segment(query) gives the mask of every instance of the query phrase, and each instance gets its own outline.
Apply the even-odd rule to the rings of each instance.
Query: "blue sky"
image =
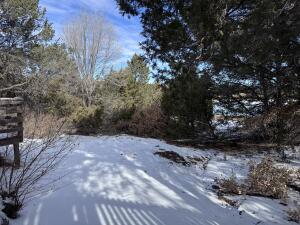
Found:
[[[131,58],[134,53],[143,53],[140,49],[139,44],[143,39],[140,33],[142,30],[142,28],[138,18],[133,18],[132,16],[129,20],[126,16],[124,18],[119,12],[115,0],[40,0],[40,6],[47,8],[47,17],[49,21],[53,23],[56,33],[57,38],[61,37],[62,29],[63,25],[74,16],[82,10],[97,12],[101,13],[109,21],[114,25],[116,32],[118,36],[118,40],[121,47],[121,54],[119,59],[115,63],[115,68],[125,67],[127,61]]]

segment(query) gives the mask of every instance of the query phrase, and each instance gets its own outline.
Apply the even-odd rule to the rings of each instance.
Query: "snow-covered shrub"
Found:
[[[290,179],[290,171],[286,168],[280,168],[276,166],[271,158],[264,158],[260,163],[256,164],[252,162],[250,165],[247,181],[247,189],[248,187],[247,194],[259,195],[269,197],[286,199],[287,195],[287,184]]]
[[[287,212],[289,221],[292,221],[300,224],[300,207],[298,206],[297,208],[289,209]]]

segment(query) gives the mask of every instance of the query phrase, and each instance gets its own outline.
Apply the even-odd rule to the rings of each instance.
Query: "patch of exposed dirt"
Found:
[[[186,158],[177,153],[178,152],[163,150],[165,149],[160,149],[160,151],[155,152],[154,155],[158,155],[163,158],[165,158],[175,163],[185,165],[183,166],[199,165],[199,164],[203,165],[204,170],[205,169],[210,158],[202,156],[201,157],[191,156],[187,156]]]
[[[184,165],[185,166],[189,166],[190,164],[190,162],[186,161],[184,157],[173,151],[158,151],[153,154],[156,155],[157,155],[163,158],[165,158],[173,162]]]

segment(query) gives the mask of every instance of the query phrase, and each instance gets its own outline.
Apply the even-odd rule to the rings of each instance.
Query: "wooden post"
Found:
[[[20,148],[19,143],[23,141],[23,118],[22,111],[23,99],[18,97],[14,98],[0,98],[0,134],[7,134],[7,137],[0,137],[0,146],[5,146],[13,144],[14,152],[14,160],[13,167],[19,168],[21,163]]]
[[[14,166],[17,168],[21,167],[20,166],[20,156],[19,143],[15,143],[14,145],[13,143],[14,151]]]

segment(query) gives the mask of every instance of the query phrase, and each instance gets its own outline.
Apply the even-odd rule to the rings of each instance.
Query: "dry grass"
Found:
[[[60,118],[51,114],[35,113],[30,112],[32,113],[27,113],[25,114],[24,123],[24,137],[29,139],[36,138],[42,138],[46,137],[50,134],[48,133],[53,133],[53,131],[60,131],[60,133],[63,133],[69,130],[67,124],[66,119]]]
[[[239,184],[234,174],[228,179],[216,179],[216,186],[218,190],[218,194],[221,195],[225,194],[236,195],[244,194],[251,195],[260,196],[279,199],[285,200],[287,199],[288,185],[291,179],[291,171],[285,168],[280,168],[275,165],[272,159],[268,158],[264,158],[260,163],[251,162],[248,175],[245,184]]]

